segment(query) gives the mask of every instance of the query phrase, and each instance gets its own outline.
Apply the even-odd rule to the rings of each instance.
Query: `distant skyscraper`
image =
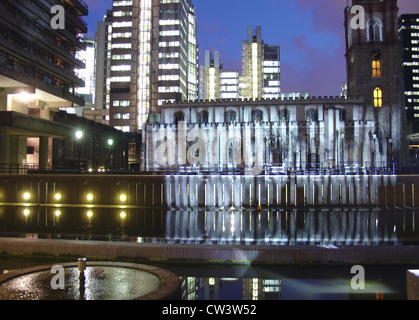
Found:
[[[210,51],[205,51],[205,63],[201,66],[200,75],[200,98],[204,100],[215,100],[220,99],[220,76],[222,67],[220,63],[220,55],[218,50],[213,52],[213,58]]]
[[[215,50],[212,57],[210,51],[205,51],[205,63],[201,66],[200,75],[200,98],[204,100],[234,99],[239,99],[239,72],[235,70],[223,70],[223,66],[220,61],[220,55],[218,50]]]
[[[239,97],[239,72],[235,70],[221,70],[220,77],[220,95],[221,99],[238,99]]]
[[[196,100],[198,96],[198,59],[196,37],[196,24],[195,9],[190,0],[134,0],[124,1],[114,0],[113,4],[112,19],[110,102],[110,125],[123,131],[140,131],[150,116],[158,117],[161,105],[166,101]]]
[[[280,97],[281,90],[280,87],[280,50],[279,46],[271,46],[265,45],[263,48],[264,52],[263,69],[263,93],[262,97],[266,99],[273,98],[271,99],[276,99]]]
[[[419,14],[407,14],[399,16],[399,35],[402,46],[402,63],[404,86],[405,105],[407,109],[407,114],[411,132],[415,133],[419,132]]]
[[[248,39],[242,42],[242,72],[240,88],[241,86],[241,96],[244,98],[258,99],[263,98],[279,98],[281,90],[280,89],[280,50],[278,46],[272,46],[264,45],[262,38],[262,28],[257,25],[255,34],[252,27],[248,27]]]
[[[96,48],[96,43],[95,39],[80,37],[81,41],[85,43],[86,49],[78,52],[77,55],[78,59],[84,61],[86,64],[86,68],[76,70],[77,75],[85,82],[85,87],[76,88],[76,93],[82,96],[87,104],[93,105],[95,97],[95,80],[96,66],[95,62]]]
[[[111,68],[112,21],[112,11],[109,10],[103,21],[98,23],[97,27],[96,38],[96,83],[95,106],[98,111],[100,110],[101,123],[109,125],[110,98]]]

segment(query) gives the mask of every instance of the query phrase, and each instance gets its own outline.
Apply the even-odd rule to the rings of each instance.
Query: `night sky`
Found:
[[[201,61],[205,50],[220,50],[221,61],[226,69],[234,69],[241,70],[241,42],[247,38],[247,26],[262,25],[262,38],[268,45],[279,45],[281,49],[281,88],[284,93],[307,91],[311,91],[314,96],[340,95],[341,86],[346,80],[345,61],[344,57],[345,47],[345,39],[343,21],[347,0],[266,0],[259,1],[251,0],[192,0],[196,8],[198,31],[198,40]],[[112,8],[112,0],[84,0],[89,6],[89,16],[85,18],[89,27],[89,35],[94,35],[97,22],[102,21],[106,11]],[[419,13],[419,0],[399,0],[400,14],[409,13]]]

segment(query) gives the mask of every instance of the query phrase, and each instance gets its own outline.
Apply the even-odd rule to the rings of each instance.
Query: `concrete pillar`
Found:
[[[6,129],[0,129],[0,165],[1,167],[6,169],[5,165],[10,163],[10,135]]]
[[[47,137],[40,137],[39,141],[39,169],[42,170],[48,170],[48,165],[49,165],[48,161],[49,147],[49,138]]]
[[[0,111],[7,111],[7,93],[6,95],[3,91],[3,93],[0,93]]]

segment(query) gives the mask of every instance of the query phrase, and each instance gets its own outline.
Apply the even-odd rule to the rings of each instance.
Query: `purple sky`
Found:
[[[196,7],[198,30],[198,41],[201,59],[205,50],[220,50],[221,60],[225,69],[236,69],[241,70],[241,42],[247,38],[247,26],[262,25],[262,37],[266,44],[281,46],[281,83],[283,92],[292,92],[311,91],[314,96],[340,95],[341,86],[346,80],[345,61],[344,57],[345,43],[343,22],[344,16],[343,10],[346,6],[346,0],[264,0],[260,1],[250,0],[192,0]],[[89,24],[89,34],[94,34],[97,22],[101,21],[107,10],[112,8],[112,0],[84,0],[89,6],[90,15],[84,18]],[[400,14],[407,13],[419,13],[419,0],[399,0]]]

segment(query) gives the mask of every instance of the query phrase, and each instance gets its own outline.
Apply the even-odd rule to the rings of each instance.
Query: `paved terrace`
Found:
[[[29,255],[36,253],[54,256],[62,255],[84,257],[91,259],[112,259],[117,258],[136,259],[152,261],[179,262],[186,263],[265,264],[295,265],[319,263],[330,264],[415,264],[419,263],[419,246],[359,246],[337,247],[327,246],[323,247],[315,246],[270,246],[198,245],[179,244],[133,243],[86,241],[26,239],[0,238],[0,252]]]

